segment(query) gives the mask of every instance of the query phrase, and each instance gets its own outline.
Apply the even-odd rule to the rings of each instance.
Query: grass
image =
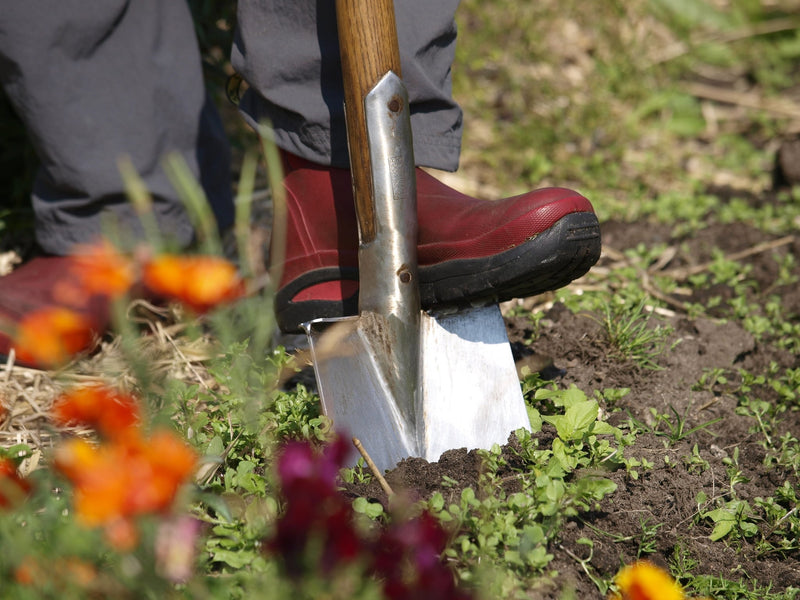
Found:
[[[672,312],[739,323],[758,343],[797,353],[800,325],[779,299],[762,304],[751,295],[760,285],[745,257],[714,247],[692,265],[670,266],[670,252],[689,257],[691,235],[716,224],[745,223],[777,237],[792,234],[800,220],[799,188],[778,191],[772,202],[754,203],[747,199],[770,192],[774,144],[784,132],[797,131],[800,109],[791,95],[800,57],[800,22],[787,2],[668,0],[597,3],[590,13],[582,2],[463,1],[458,15],[460,39],[453,88],[465,111],[463,177],[483,195],[507,195],[542,185],[573,185],[590,196],[603,220],[618,219],[668,227],[671,243],[651,240],[618,255],[607,247],[603,265],[578,284],[553,295],[574,310],[599,315],[616,365],[655,369],[675,347],[669,344],[670,328],[660,315]],[[318,398],[303,384],[284,390],[278,384],[295,365],[282,348],[271,348],[267,297],[255,297],[210,316],[200,327],[171,316],[147,319],[156,336],[112,341],[101,356],[55,374],[37,374],[17,368],[0,376],[0,401],[15,417],[2,425],[3,452],[39,485],[28,512],[0,514],[5,551],[0,552],[0,579],[9,584],[24,555],[54,564],[68,556],[102,572],[100,592],[125,597],[320,597],[325,577],[298,584],[279,559],[263,551],[287,505],[275,469],[277,447],[288,440],[329,440],[330,424],[319,412]],[[652,459],[637,455],[637,439],[645,434],[664,438],[666,461],[699,476],[713,470],[698,440],[708,440],[718,419],[691,421],[688,412],[650,410],[650,423],[621,424],[615,413],[627,390],[564,388],[530,374],[523,383],[534,433],[519,432],[513,461],[497,447],[482,453],[483,473],[477,486],[459,490],[453,480],[443,482],[455,495],[439,492],[412,509],[428,511],[452,531],[443,554],[462,584],[488,597],[533,597],[540,590],[564,585],[551,570],[555,552],[565,548],[601,598],[613,583],[594,563],[595,543],[587,536],[568,548],[562,541],[569,523],[591,523],[593,513],[614,496],[620,472],[633,482],[653,467]],[[160,523],[156,517],[143,523],[144,544],[138,553],[117,553],[96,529],[81,528],[70,516],[70,495],[63,481],[44,468],[59,436],[87,432],[55,431],[45,418],[49,401],[70,382],[106,376],[140,391],[153,420],[174,427],[202,458],[202,466],[183,507],[204,526],[192,582],[175,583],[166,579],[154,550]],[[747,480],[734,449],[724,459],[724,485],[713,495],[700,495],[688,527],[705,528],[720,551],[752,544],[761,556],[797,557],[800,528],[796,480],[800,473],[800,445],[796,433],[782,429],[781,418],[800,409],[800,370],[772,365],[763,374],[731,369],[709,371],[693,388],[716,401],[731,401],[736,414],[752,422],[751,434],[764,451],[764,464],[788,477],[768,495],[750,499],[741,491]],[[679,539],[669,557],[670,572],[695,595],[729,599],[796,600],[797,587],[775,592],[741,574],[709,574]],[[2,113],[14,141],[0,158],[0,172],[20,174],[7,183],[12,209],[0,215],[2,247],[15,247],[18,223],[31,223],[25,211],[32,157],[16,121]],[[230,8],[194,3],[211,78],[224,66],[215,49],[227,39],[215,24],[231,17]],[[10,598],[53,597],[84,597],[80,581],[54,567],[37,592],[16,581]],[[664,524],[643,516],[635,537],[603,532],[614,544],[633,543],[635,557],[652,556]],[[371,498],[358,498],[352,504],[362,530],[372,533],[401,519]],[[773,255],[777,286],[797,285],[796,262],[789,242],[758,251]],[[358,588],[346,573],[326,590],[327,597],[381,597],[374,587]],[[362,466],[341,472],[344,482],[368,482],[372,475]],[[731,298],[694,299],[723,285],[736,292]],[[252,163],[241,187],[252,188]],[[256,143],[237,137],[239,152]],[[541,313],[530,317],[535,330],[541,329]],[[551,445],[538,442],[542,431],[553,437]]]

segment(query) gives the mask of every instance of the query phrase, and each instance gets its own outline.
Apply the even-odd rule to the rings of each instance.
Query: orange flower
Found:
[[[182,484],[192,476],[197,462],[197,457],[194,451],[169,430],[160,430],[153,433],[140,448],[138,457],[141,467],[137,469],[131,469],[132,487],[129,496],[130,510],[136,513],[162,512],[168,509]]]
[[[74,505],[76,517],[87,526],[105,526],[108,540],[120,549],[128,549],[129,544],[135,544],[135,536],[131,532],[131,517],[151,513],[162,513],[168,510],[181,486],[190,478],[196,464],[196,454],[170,431],[158,431],[148,438],[132,435],[110,441],[95,447],[84,441],[77,439],[66,442],[56,450],[55,460],[56,468],[71,481],[74,487]]]
[[[0,508],[11,508],[21,503],[29,492],[31,488],[30,483],[26,480],[20,477],[14,464],[8,459],[4,458],[0,458]]]
[[[154,293],[179,301],[197,313],[204,313],[216,305],[242,296],[244,292],[244,283],[238,275],[235,266],[227,260],[212,256],[190,256],[162,255],[147,263],[144,268],[143,279],[145,285]]]
[[[60,425],[83,425],[93,428],[108,438],[119,437],[129,432],[140,420],[139,406],[137,401],[133,396],[102,385],[91,385],[72,390],[61,395],[54,403],[52,410],[54,421]]]
[[[125,447],[118,444],[109,444],[95,447],[83,440],[75,439],[62,444],[57,450],[55,455],[56,467],[74,484],[74,507],[78,520],[88,526],[97,526],[111,523],[125,515],[127,495],[129,491],[128,458]]]
[[[668,573],[653,564],[646,561],[639,561],[631,565],[626,566],[617,574],[614,581],[620,593],[610,595],[610,600],[686,600],[681,587]]]
[[[136,278],[136,271],[133,260],[121,254],[107,239],[94,244],[77,246],[70,260],[67,278],[59,281],[54,291],[54,297],[65,304],[79,307],[84,306],[92,295],[101,295],[110,298],[119,298],[130,290]]]
[[[97,572],[94,566],[80,559],[71,557],[61,558],[56,558],[55,562],[48,563],[46,569],[36,557],[27,556],[14,568],[14,580],[21,585],[35,585],[41,587],[46,583],[55,583],[59,588],[67,584],[77,585],[81,587],[89,587],[97,577]]]
[[[94,340],[92,325],[87,318],[69,309],[54,306],[40,309],[25,315],[18,325],[13,337],[13,346],[20,361],[47,368],[51,368],[65,363],[76,354],[89,348]]]
[[[43,573],[38,561],[31,557],[26,557],[22,562],[18,564],[14,570],[14,579],[18,584],[25,585],[33,585],[38,582],[41,582],[43,578]]]

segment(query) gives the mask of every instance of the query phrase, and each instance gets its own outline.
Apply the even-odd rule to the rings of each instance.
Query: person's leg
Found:
[[[116,161],[128,154],[153,195],[155,213],[165,235],[186,246],[194,236],[181,202],[162,169],[161,161],[169,152],[179,152],[203,183],[222,226],[232,224],[232,208],[228,151],[220,119],[206,97],[199,54],[191,16],[184,0],[110,0],[98,4],[74,0],[55,2],[31,1],[10,3],[0,11],[0,82],[27,128],[42,164],[34,184],[33,199],[37,240],[44,251],[63,256],[76,244],[89,242],[102,233],[105,219],[112,216],[128,232],[140,230],[139,222],[125,196]]]
[[[247,121],[255,127],[268,118],[277,144],[289,152],[320,164],[348,167],[348,159],[335,6],[333,0],[238,0],[238,25],[232,52],[232,65],[251,87],[243,95],[239,108]],[[457,168],[461,142],[462,114],[451,93],[451,67],[455,53],[456,28],[453,17],[459,0],[399,0],[395,3],[403,80],[408,89],[414,134],[414,155],[418,165],[453,171]]]
[[[192,20],[185,0],[107,0],[103,2],[26,0],[6,4],[0,12],[0,83],[25,124],[41,162],[33,190],[36,236],[46,256],[35,258],[0,280],[0,355],[7,353],[11,344],[8,334],[24,317],[41,308],[60,305],[55,293],[60,281],[69,276],[69,254],[76,244],[92,243],[99,235],[116,231],[127,238],[142,236],[139,221],[126,198],[117,160],[127,154],[153,195],[155,216],[163,234],[186,247],[195,235],[179,198],[162,169],[162,161],[168,153],[179,152],[204,187],[221,227],[228,227],[233,219],[228,146],[218,114],[207,98]],[[107,304],[94,297],[82,311],[99,334],[105,329],[108,317]]]
[[[333,2],[314,0],[239,0],[239,24],[232,59],[235,68],[250,85],[239,106],[246,119],[264,135],[272,135],[283,152],[288,206],[287,240],[284,265],[275,300],[278,323],[285,332],[297,331],[301,323],[315,318],[353,314],[357,308],[358,270],[358,236],[347,158],[340,65]],[[541,190],[494,202],[478,200],[456,192],[418,168],[417,183],[419,278],[423,308],[482,304],[532,295],[561,287],[585,273],[600,257],[599,225],[589,201],[576,192],[560,188]],[[447,170],[457,168],[462,124],[461,112],[451,95],[450,71],[456,42],[454,17],[457,1],[397,0],[395,4],[403,79],[409,93],[416,164]],[[267,118],[272,126],[259,126]]]

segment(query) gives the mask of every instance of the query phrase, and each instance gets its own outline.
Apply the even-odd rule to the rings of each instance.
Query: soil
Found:
[[[706,302],[712,295],[730,299],[737,293],[723,284],[701,290],[683,289],[668,297],[672,309],[658,313],[658,324],[672,327],[671,341],[679,342],[657,359],[662,370],[645,369],[615,357],[595,314],[574,314],[560,302],[550,306],[535,333],[530,318],[507,317],[509,336],[519,360],[539,365],[544,374],[565,387],[574,384],[587,393],[608,388],[630,388],[630,392],[612,406],[603,406],[611,423],[619,426],[631,418],[653,425],[652,407],[662,414],[686,416],[686,431],[715,419],[722,419],[670,445],[665,436],[642,432],[624,455],[648,460],[653,466],[635,479],[620,471],[609,474],[619,488],[601,502],[598,510],[570,520],[549,552],[555,555],[550,567],[558,571],[556,581],[561,588],[573,588],[579,598],[603,597],[574,556],[587,557],[587,546],[576,543],[579,538],[590,538],[594,544],[589,568],[594,574],[610,580],[623,564],[636,560],[642,535],[642,523],[658,525],[653,550],[646,558],[665,567],[680,551],[700,564],[692,572],[743,581],[749,586],[770,586],[775,593],[800,584],[800,553],[796,549],[781,556],[761,555],[752,541],[710,541],[712,525],[698,518],[698,492],[715,499],[730,492],[730,480],[723,460],[738,451],[738,465],[746,481],[735,486],[737,497],[749,501],[772,496],[785,480],[797,486],[796,475],[764,464],[766,452],[754,419],[736,414],[737,398],[722,384],[694,390],[705,370],[721,368],[731,384],[736,382],[740,368],[754,374],[765,374],[771,362],[783,368],[800,368],[800,358],[769,343],[768,339],[757,340],[733,321],[723,321],[725,302],[704,317],[692,317],[683,308],[690,302]],[[758,283],[745,289],[750,301],[763,305],[768,296],[780,296],[788,322],[800,320],[800,285],[779,285],[777,259],[789,252],[800,255],[800,236],[769,250],[755,252],[759,245],[779,239],[745,224],[715,224],[675,239],[671,227],[654,224],[608,222],[603,225],[604,255],[596,269],[613,270],[624,250],[643,242],[649,245],[661,242],[676,250],[673,256],[654,267],[661,273],[685,279],[685,269],[710,260],[712,247],[727,253],[751,252],[741,262],[750,266],[748,277]],[[392,488],[426,499],[439,490],[447,498],[456,498],[464,486],[477,489],[482,463],[476,452],[459,449],[446,452],[437,463],[409,458],[385,475]],[[376,483],[347,486],[346,493],[364,495],[386,503],[387,498]],[[800,410],[783,413],[779,431],[800,435]],[[693,468],[684,461],[696,447],[700,458],[708,462],[708,469]],[[754,386],[751,396],[770,401],[776,394],[769,386]],[[547,423],[539,435],[541,447],[548,447],[555,433]],[[458,481],[459,487],[441,485],[445,476]],[[559,590],[534,597],[559,598]],[[800,275],[800,266],[794,265],[794,275]],[[759,532],[769,539],[770,531]]]

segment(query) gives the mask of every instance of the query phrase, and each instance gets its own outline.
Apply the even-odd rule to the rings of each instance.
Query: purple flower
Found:
[[[285,511],[277,522],[275,534],[266,544],[266,549],[282,558],[287,573],[299,581],[309,574],[329,575],[336,569],[357,561],[366,566],[368,572],[382,581],[384,594],[389,600],[470,600],[471,595],[457,588],[454,575],[442,561],[441,556],[447,544],[448,534],[434,516],[425,511],[417,518],[399,521],[382,530],[376,539],[365,537],[356,526],[351,506],[337,490],[337,476],[349,452],[348,442],[341,435],[319,453],[307,442],[293,442],[286,445],[279,459],[277,468],[285,501]]]

